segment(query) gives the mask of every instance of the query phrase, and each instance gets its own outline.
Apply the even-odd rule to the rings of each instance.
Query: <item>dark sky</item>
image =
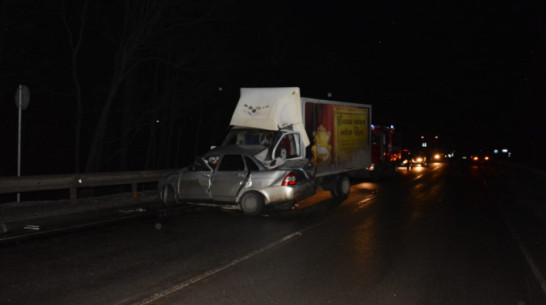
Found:
[[[439,135],[450,148],[462,150],[474,150],[507,147],[521,154],[530,154],[545,141],[545,128],[541,121],[543,106],[546,63],[544,59],[546,34],[544,5],[539,1],[508,3],[501,1],[382,1],[350,4],[338,1],[301,1],[286,7],[296,20],[290,20],[294,37],[276,76],[280,84],[299,85],[304,96],[325,98],[330,91],[333,99],[373,104],[374,124],[394,124],[408,139],[407,144],[422,135],[428,136]],[[260,86],[260,84],[243,77],[242,85]],[[255,27],[260,21],[250,19],[248,27]],[[271,13],[282,15],[282,11]]]
[[[399,127],[400,131],[415,135],[421,133],[427,135],[438,134],[455,145],[467,144],[485,147],[515,145],[519,149],[535,139],[539,143],[544,140],[544,128],[540,120],[544,92],[540,88],[544,82],[544,45],[545,41],[544,6],[536,1],[527,1],[510,4],[496,1],[445,1],[437,2],[395,1],[347,6],[340,3],[332,4],[325,1],[315,7],[311,1],[307,7],[313,7],[304,17],[308,41],[315,49],[331,52],[332,57],[317,62],[331,65],[339,80],[333,96],[343,99],[363,99],[374,106],[374,121],[379,124],[391,123]]]
[[[395,125],[406,146],[417,144],[419,136],[439,136],[446,147],[459,151],[508,147],[514,152],[514,156],[533,165],[542,165],[540,149],[546,141],[546,128],[543,122],[546,73],[546,13],[543,1],[526,0],[509,3],[505,1],[414,1],[391,0],[348,4],[343,1],[280,1],[266,5],[252,1],[225,1],[213,6],[211,22],[188,22],[192,35],[157,36],[152,43],[164,45],[169,39],[182,52],[195,54],[194,62],[184,68],[193,72],[195,95],[206,95],[224,86],[223,110],[228,121],[230,107],[235,106],[239,87],[299,86],[303,96],[327,99],[329,92],[334,100],[372,104],[374,124]],[[52,164],[65,160],[64,154],[72,149],[72,88],[66,33],[60,24],[58,8],[61,1],[52,1],[52,5],[37,5],[32,1],[5,0],[2,4],[2,35],[0,41],[0,95],[1,135],[4,144],[0,154],[10,169],[0,174],[13,173],[17,113],[12,100],[17,84],[24,83],[31,87],[31,105],[24,113],[26,119],[26,158],[44,162],[37,154],[49,143],[56,148],[50,159]],[[116,45],[99,33],[100,22],[88,22],[80,61],[86,102],[95,101],[87,111],[97,111],[105,97],[102,93],[110,76],[102,72],[112,69]],[[89,14],[96,13],[115,33],[116,20],[121,18],[122,4],[107,12],[108,5],[99,2]],[[92,135],[94,117],[90,115],[83,136]],[[201,89],[196,75],[211,83]],[[186,21],[192,12],[179,18]],[[151,81],[139,86],[146,87]]]

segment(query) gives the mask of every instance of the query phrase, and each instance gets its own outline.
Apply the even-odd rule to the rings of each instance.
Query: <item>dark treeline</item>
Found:
[[[322,0],[280,1],[267,5],[259,1],[235,0],[208,1],[194,0],[46,0],[0,0],[0,176],[16,176],[18,116],[13,97],[19,84],[29,86],[31,94],[30,106],[22,112],[22,175],[177,168],[221,141],[225,133],[241,87],[300,86],[304,96],[373,104],[372,123],[395,125],[406,146],[417,143],[421,135],[439,135],[452,150],[503,147],[514,149],[514,156],[534,166],[543,164],[539,147],[545,135],[541,118],[544,106],[544,35],[542,2],[529,1],[524,3],[446,2],[433,6],[423,3],[392,1],[346,3]]]
[[[18,84],[28,85],[31,92],[30,106],[23,111],[22,175],[178,168],[212,145],[219,144],[227,129],[241,86],[261,85],[264,75],[256,72],[264,68],[271,70],[285,55],[291,35],[285,35],[289,27],[286,13],[268,20],[271,13],[260,15],[258,9],[249,14],[241,1],[164,0],[119,1],[53,0],[49,1],[3,0],[0,4],[0,70],[1,158],[0,175],[11,176],[16,174],[17,136],[17,108],[13,100]]]

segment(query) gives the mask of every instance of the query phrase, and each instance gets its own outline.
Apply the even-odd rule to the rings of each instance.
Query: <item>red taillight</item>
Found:
[[[282,182],[282,186],[296,185],[297,181],[296,180],[296,175],[293,173],[288,173],[284,178]]]

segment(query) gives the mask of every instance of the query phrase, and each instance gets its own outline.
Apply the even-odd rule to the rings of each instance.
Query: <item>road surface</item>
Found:
[[[329,194],[322,192],[300,204],[301,210],[258,217],[246,217],[237,212],[202,208],[171,210],[150,218],[143,218],[0,246],[0,304],[11,304],[308,304],[500,304],[515,305],[546,304],[546,293],[543,275],[546,268],[545,225],[525,208],[513,187],[513,177],[492,165],[440,164],[410,170],[399,170],[393,179],[377,183],[355,180],[349,198],[339,207],[333,207]]]

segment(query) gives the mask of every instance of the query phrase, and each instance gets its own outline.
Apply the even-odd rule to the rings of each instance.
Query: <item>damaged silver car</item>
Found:
[[[296,201],[303,199],[315,193],[315,183],[314,178],[315,170],[313,165],[308,159],[283,160],[282,164],[275,165],[274,161],[261,161],[264,150],[268,150],[268,146],[256,145],[247,146],[241,145],[229,145],[213,149],[201,157],[196,157],[193,163],[177,172],[167,176],[158,183],[158,189],[161,200],[166,204],[179,203],[214,206],[239,209],[246,215],[253,216],[262,214],[266,208],[272,207],[290,209]]]

